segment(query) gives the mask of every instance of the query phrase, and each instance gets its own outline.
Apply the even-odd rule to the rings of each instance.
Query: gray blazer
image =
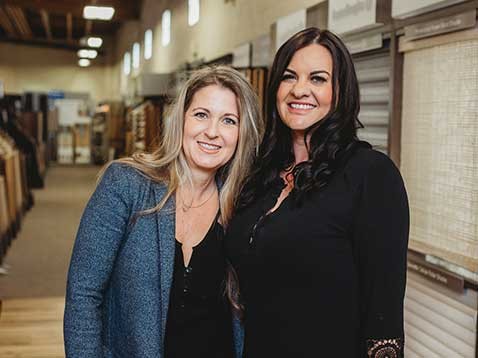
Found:
[[[64,323],[65,352],[67,357],[163,357],[163,345],[173,272],[175,243],[175,206],[173,196],[159,213],[137,217],[133,214],[157,205],[166,194],[166,186],[152,181],[127,165],[114,163],[107,170],[89,201],[83,214],[73,250],[68,277]],[[237,358],[241,356],[243,332],[238,322],[234,320],[234,334]]]

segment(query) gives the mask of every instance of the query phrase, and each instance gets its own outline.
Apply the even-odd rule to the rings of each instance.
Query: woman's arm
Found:
[[[409,213],[408,200],[402,179],[398,170],[389,158],[379,153],[374,152],[374,159],[364,179],[355,225],[354,238],[356,257],[359,275],[361,319],[361,335],[364,357],[374,358],[384,356],[399,357],[403,355],[404,332],[403,327],[403,304],[406,281],[406,268],[409,225]]]
[[[64,323],[64,332],[65,348],[67,357],[103,357],[101,306],[121,241],[126,231],[131,211],[130,181],[127,176],[127,170],[119,164],[112,164],[105,172],[98,186],[89,201],[82,217],[73,250],[68,277]]]

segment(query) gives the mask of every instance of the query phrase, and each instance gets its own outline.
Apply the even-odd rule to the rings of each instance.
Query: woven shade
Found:
[[[404,62],[401,161],[401,169],[409,195],[411,215],[410,248],[421,252],[438,256],[474,272],[478,272],[478,40],[467,40],[413,51],[405,53]]]

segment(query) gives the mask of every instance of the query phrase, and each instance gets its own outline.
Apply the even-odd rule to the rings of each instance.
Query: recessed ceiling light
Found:
[[[87,59],[83,58],[79,60],[78,63],[80,67],[86,67],[90,66],[91,62],[89,59]]]
[[[78,57],[82,58],[93,59],[97,57],[97,52],[96,50],[86,49],[80,49],[77,53]]]
[[[97,6],[85,6],[83,10],[83,16],[85,19],[96,20],[111,20],[114,14],[115,10],[113,7]]]
[[[89,37],[87,41],[87,44],[89,47],[93,47],[97,48],[101,47],[103,42],[102,38],[98,37]]]

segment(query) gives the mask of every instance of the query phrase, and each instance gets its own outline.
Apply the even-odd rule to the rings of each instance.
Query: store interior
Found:
[[[352,54],[360,86],[361,102],[359,137],[390,157],[401,172],[408,193],[411,218],[405,310],[405,357],[478,358],[478,36],[477,17],[478,1],[400,0],[349,1],[317,0],[189,0],[95,1],[5,0],[0,2],[0,357],[64,357],[62,325],[67,270],[81,214],[95,186],[100,169],[111,160],[157,149],[163,121],[180,88],[194,70],[208,65],[223,64],[237,68],[254,87],[263,111],[269,72],[275,52],[296,31],[313,26],[338,33]],[[110,19],[108,13],[86,14],[89,5],[114,9]]]

